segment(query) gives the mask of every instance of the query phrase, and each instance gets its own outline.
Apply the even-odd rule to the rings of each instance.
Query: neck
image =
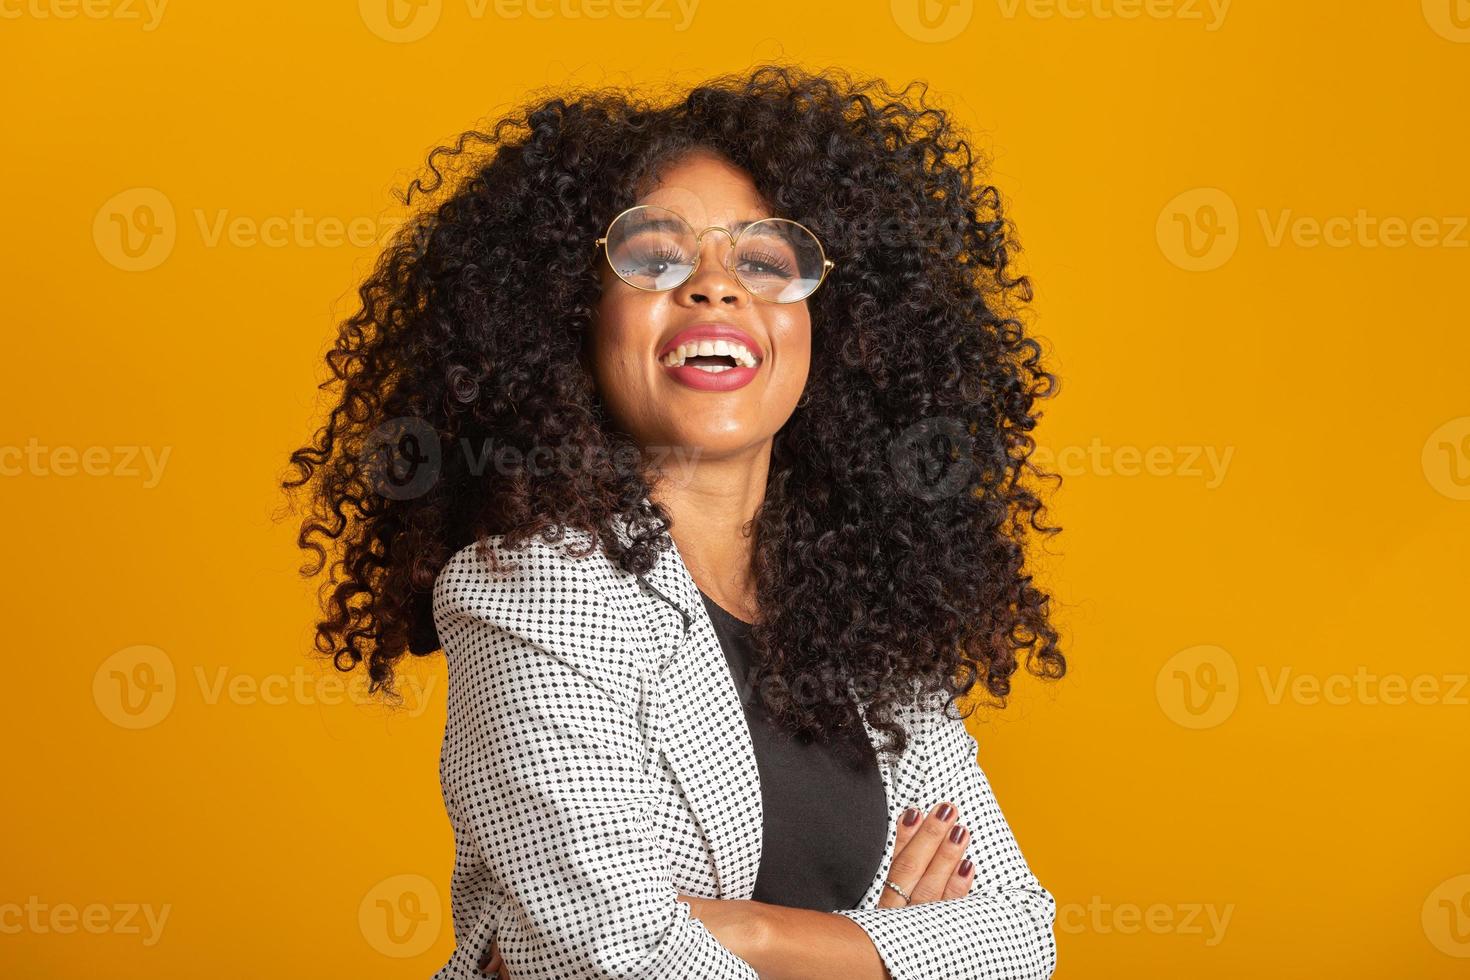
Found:
[[[668,511],[673,521],[670,532],[696,585],[724,608],[745,621],[756,621],[755,585],[752,573],[753,537],[747,526],[763,503],[769,467],[770,443],[737,454],[702,459],[686,470],[662,475],[650,497]]]

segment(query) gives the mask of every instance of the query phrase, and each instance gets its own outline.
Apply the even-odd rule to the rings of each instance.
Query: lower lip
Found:
[[[677,367],[664,366],[665,372],[678,383],[694,389],[712,391],[730,391],[743,387],[751,382],[757,375],[760,366],[752,367],[736,366],[719,373],[712,373],[687,364]]]

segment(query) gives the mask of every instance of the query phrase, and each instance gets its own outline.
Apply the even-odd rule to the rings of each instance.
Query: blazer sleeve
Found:
[[[642,764],[647,752],[642,706],[651,674],[640,663],[620,619],[595,583],[558,553],[536,543],[513,556],[519,570],[493,579],[471,545],[454,556],[434,584],[434,615],[449,669],[449,695],[440,773],[457,852],[451,897],[457,949],[435,980],[486,978],[477,966],[495,939],[512,980],[699,977],[715,980],[759,980],[753,968],[720,943],[678,898],[667,858],[656,839],[650,819],[655,792]]]
[[[1030,870],[977,760],[978,743],[962,721],[936,709],[926,712],[927,772],[921,805],[926,811],[941,801],[952,801],[960,810],[959,820],[972,831],[966,854],[975,864],[975,876],[969,896],[902,907],[837,910],[865,928],[893,980],[981,980],[1044,980],[1053,974],[1057,956],[1053,933],[1055,901]]]

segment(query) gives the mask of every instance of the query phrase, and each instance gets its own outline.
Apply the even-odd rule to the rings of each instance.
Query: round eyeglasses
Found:
[[[605,236],[597,240],[614,272],[627,284],[647,292],[674,289],[690,279],[699,266],[702,237],[709,231],[723,232],[732,242],[724,267],[753,297],[769,302],[787,304],[807,299],[821,284],[835,263],[827,259],[817,237],[800,223],[779,217],[737,223],[733,229],[713,225],[697,233],[679,214],[656,205],[635,205],[613,218]]]

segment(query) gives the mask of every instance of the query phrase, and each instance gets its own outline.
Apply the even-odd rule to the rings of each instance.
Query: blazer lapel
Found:
[[[762,846],[763,815],[758,766],[743,707],[724,654],[696,586],[675,545],[663,554],[642,580],[662,599],[677,608],[683,620],[683,635],[663,665],[661,676],[663,692],[663,749],[703,833],[715,871],[718,898],[748,899],[753,894]]]
[[[860,908],[875,907],[882,894],[882,884],[887,877],[893,854],[892,845],[896,843],[897,821],[903,809],[912,804],[915,793],[913,778],[918,776],[911,764],[914,755],[899,756],[881,751],[880,746],[886,737],[872,727],[868,720],[866,708],[859,702],[859,714],[870,742],[874,749],[887,803],[888,820],[885,839],[888,843],[878,869],[867,891],[859,903]],[[911,716],[905,717],[900,709],[900,716],[911,733],[911,746],[917,743],[917,732],[913,729]],[[856,687],[850,681],[848,687],[851,696],[857,701]]]
[[[670,535],[671,544],[639,584],[680,614],[670,629],[683,631],[664,661],[660,677],[665,694],[662,714],[663,748],[704,835],[715,869],[718,898],[749,899],[753,893],[762,848],[763,816],[759,771],[742,703],[699,590]],[[859,708],[863,726],[877,757],[889,814],[888,841],[895,839],[896,819],[912,790],[903,758],[879,751],[884,736],[869,724],[865,710]],[[887,857],[865,900],[871,899],[887,870]],[[849,692],[856,700],[856,689],[849,683]]]

